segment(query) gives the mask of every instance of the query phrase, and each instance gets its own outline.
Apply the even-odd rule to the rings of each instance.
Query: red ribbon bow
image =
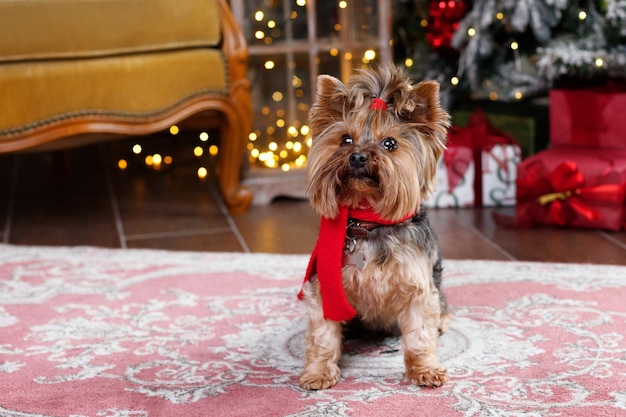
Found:
[[[548,173],[543,163],[537,162],[529,166],[523,178],[518,178],[517,185],[518,213],[518,222],[522,225],[533,225],[537,217],[545,218],[546,214],[551,224],[566,225],[574,218],[581,217],[591,222],[598,222],[603,220],[603,214],[588,205],[589,202],[623,204],[626,194],[626,183],[622,184],[616,183],[592,185],[587,185],[583,174],[579,169],[576,163],[572,161],[566,161],[556,166],[552,172]]]

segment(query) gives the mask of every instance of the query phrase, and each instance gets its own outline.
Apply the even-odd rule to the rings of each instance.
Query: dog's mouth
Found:
[[[362,182],[373,187],[379,187],[379,179],[377,175],[368,171],[366,168],[362,168],[360,169],[356,169],[352,170],[347,176],[346,180],[351,181],[349,180],[355,181]]]
[[[374,206],[379,199],[382,198],[382,189],[381,180],[376,170],[369,169],[365,166],[360,168],[350,167],[344,170],[339,177],[341,181],[336,190],[336,195],[340,204],[350,207],[362,207],[364,202],[369,206]]]
[[[341,188],[338,193],[339,195],[348,200],[358,202],[363,200],[361,199],[372,197],[380,194],[381,189],[378,176],[367,172],[352,172],[343,179]]]

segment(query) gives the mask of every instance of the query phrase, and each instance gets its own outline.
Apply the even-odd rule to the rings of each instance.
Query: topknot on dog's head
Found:
[[[317,93],[317,98],[309,114],[311,131],[314,136],[332,123],[343,120],[349,113],[364,111],[372,108],[373,101],[378,100],[384,102],[385,106],[376,105],[375,108],[388,113],[394,115],[397,121],[403,123],[414,123],[418,129],[424,130],[428,134],[432,134],[445,137],[449,123],[449,114],[441,108],[439,96],[439,84],[435,81],[423,81],[414,86],[406,70],[402,66],[392,65],[384,65],[377,68],[366,70],[358,70],[345,85],[337,78],[327,75],[318,76]]]
[[[414,86],[406,70],[402,66],[392,65],[386,65],[372,70],[358,70],[357,74],[351,78],[346,87],[349,93],[347,100],[349,108],[357,111],[370,104],[373,99],[380,99],[386,103],[387,110],[393,114],[401,122],[423,125],[429,124],[444,134],[448,126],[448,114],[440,107],[439,90],[439,84],[435,81],[423,81]]]
[[[399,116],[403,106],[407,98],[412,87],[408,76],[406,72],[402,67],[390,65],[370,70],[357,70],[357,74],[353,76],[347,84],[347,88],[349,92],[348,101],[351,110],[358,111],[370,105],[371,101],[376,99],[381,100],[386,104],[386,109],[389,110]]]

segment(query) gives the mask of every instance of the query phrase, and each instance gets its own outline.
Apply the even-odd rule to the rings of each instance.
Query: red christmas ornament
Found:
[[[426,39],[431,48],[439,52],[450,52],[455,50],[451,45],[452,36],[458,27],[460,21],[466,14],[468,10],[468,0],[431,0],[429,4],[429,17],[426,32]]]

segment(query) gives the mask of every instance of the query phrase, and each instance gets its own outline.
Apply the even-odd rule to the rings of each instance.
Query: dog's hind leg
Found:
[[[443,268],[441,255],[442,254],[438,253],[437,261],[433,267],[433,282],[439,293],[440,315],[440,319],[438,328],[439,330],[439,334],[443,334],[447,329],[452,317],[449,311],[448,304],[444,293],[441,287],[442,283]]]

